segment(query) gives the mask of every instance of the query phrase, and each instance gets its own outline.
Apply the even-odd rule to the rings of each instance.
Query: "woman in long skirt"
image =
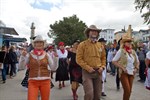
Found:
[[[64,47],[64,43],[62,42],[60,42],[58,46],[59,46],[59,50],[57,50],[57,53],[59,58],[59,62],[58,69],[56,71],[56,81],[59,81],[59,89],[62,89],[60,88],[65,87],[65,85],[64,81],[69,80],[68,70],[67,66],[68,68],[67,59],[68,52]]]

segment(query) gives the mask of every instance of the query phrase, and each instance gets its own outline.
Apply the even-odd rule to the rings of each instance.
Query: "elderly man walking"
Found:
[[[87,27],[84,32],[88,39],[80,43],[77,50],[76,60],[79,65],[83,68],[82,73],[83,85],[85,94],[84,96],[84,100],[100,100],[102,88],[102,72],[105,68],[106,64],[106,55],[105,50],[103,45],[97,41],[99,36],[99,31],[100,33],[101,29],[98,29],[95,25],[91,25],[88,29]]]

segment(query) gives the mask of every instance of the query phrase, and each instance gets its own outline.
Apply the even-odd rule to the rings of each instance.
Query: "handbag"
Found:
[[[6,52],[2,63],[0,63],[0,69],[3,69],[3,64],[6,56]]]

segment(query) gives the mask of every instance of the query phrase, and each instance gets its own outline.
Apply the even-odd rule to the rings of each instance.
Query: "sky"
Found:
[[[4,22],[5,23],[7,27],[12,27],[16,29],[16,30],[19,34],[19,36],[27,38],[29,43],[30,34],[31,30],[30,31],[31,23],[34,22],[36,28],[35,31],[36,35],[42,35],[44,39],[45,39],[49,42],[52,42],[53,39],[48,38],[47,33],[50,29],[49,25],[55,23],[55,21],[58,21],[63,19],[63,17],[68,17],[73,15],[76,14],[79,19],[86,23],[87,26],[94,24],[95,25],[99,28],[102,29],[106,29],[110,28],[115,30],[118,31],[124,28],[125,25],[126,29],[131,23],[133,30],[138,31],[141,29],[148,29],[148,25],[144,24],[143,23],[143,18],[141,18],[141,16],[140,12],[135,10],[134,0],[0,0],[0,20]]]

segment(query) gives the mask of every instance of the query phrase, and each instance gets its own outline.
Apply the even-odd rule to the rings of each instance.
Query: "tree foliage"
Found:
[[[51,36],[55,38],[54,41],[55,44],[59,44],[57,43],[61,41],[65,42],[66,45],[72,45],[73,41],[77,40],[77,39],[81,40],[81,41],[85,39],[85,36],[83,32],[84,32],[86,25],[83,21],[79,20],[76,15],[74,15],[70,17],[64,17],[63,20],[58,21],[60,22],[57,21],[53,24],[50,25],[50,30],[51,28],[50,32]]]
[[[136,7],[135,5],[136,10],[140,10],[140,14],[141,12],[142,14],[141,18],[142,16],[144,19],[144,23],[148,24],[146,25],[150,24],[150,0],[135,0],[135,3]],[[142,13],[144,9],[148,10],[147,11],[143,13]]]

